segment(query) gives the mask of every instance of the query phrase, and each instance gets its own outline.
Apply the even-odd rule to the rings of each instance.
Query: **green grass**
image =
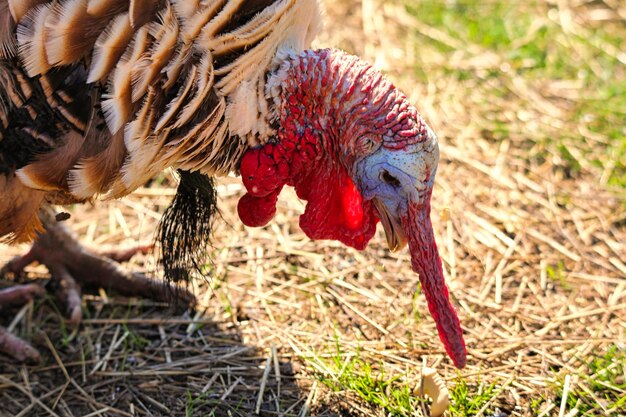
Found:
[[[325,369],[317,377],[319,381],[335,392],[348,393],[371,406],[383,408],[388,416],[422,416],[420,402],[430,400],[417,397],[410,386],[406,383],[404,375],[393,375],[386,373],[383,365],[373,366],[371,360],[361,358],[357,349],[356,355],[343,352],[338,341],[328,354],[322,355],[317,354],[303,358],[319,369]],[[497,381],[482,382],[480,378],[475,382],[469,383],[459,375],[450,391],[451,403],[448,416],[455,417],[473,416],[481,412],[493,412],[488,406],[490,402],[497,394]]]
[[[333,350],[329,355],[313,355],[303,358],[319,369],[323,369],[326,371],[317,375],[319,381],[335,392],[344,392],[372,406],[384,409],[389,416],[415,416],[420,408],[420,401],[424,401],[412,393],[412,389],[402,380],[402,375],[387,375],[383,366],[374,366],[370,360],[361,359],[358,349],[356,354],[346,354],[342,350],[338,340]]]
[[[510,139],[523,144],[528,156],[540,164],[548,159],[567,177],[576,177],[582,173],[590,173],[610,187],[626,188],[626,79],[626,28],[621,21],[596,22],[588,17],[590,9],[582,7],[562,11],[541,1],[522,2],[465,0],[459,1],[412,1],[405,1],[407,11],[422,23],[438,30],[454,41],[454,45],[415,32],[416,57],[441,56],[441,68],[422,69],[421,62],[416,65],[416,74],[432,80],[450,79],[469,91],[480,90],[480,102],[466,103],[484,119],[472,121],[485,126],[488,135],[495,140]],[[460,49],[468,61],[474,59],[481,63],[481,55],[498,57],[496,64],[490,65],[485,61],[486,68],[468,68],[449,64]],[[523,81],[521,91],[510,88],[515,79]],[[517,115],[519,120],[512,120],[508,110]],[[574,17],[569,24],[567,18],[570,12]],[[488,103],[502,104],[495,108]]]
[[[563,261],[559,260],[557,264],[553,266],[551,265],[547,265],[546,268],[547,277],[556,284],[559,284],[562,289],[570,291],[572,287],[568,284],[566,276],[565,265]]]
[[[606,351],[594,353],[588,357],[579,359],[580,365],[580,371],[566,400],[569,409],[577,408],[582,416],[594,416],[599,414],[624,415],[626,411],[626,350],[616,345],[612,345]],[[564,378],[559,376],[555,388],[558,392],[557,400],[562,402]]]
[[[454,388],[450,391],[451,399],[450,414],[455,417],[472,416],[476,415],[496,396],[496,382],[492,382],[487,385],[478,380],[476,384],[470,386],[463,378],[458,377]]]
[[[589,416],[610,415],[621,416],[626,415],[626,349],[617,345],[611,345],[604,351],[591,353],[588,357],[580,358],[574,366],[579,371],[575,374],[570,374],[570,385],[568,394],[565,400],[567,410],[578,410],[577,416]],[[551,401],[544,394],[533,399],[530,404],[530,409],[534,415],[541,414],[548,402],[552,402],[557,411],[563,401],[565,385],[565,374],[560,373],[555,376],[553,381],[548,387],[555,395]]]
[[[339,372],[335,378],[323,376],[319,380],[334,391],[351,391],[368,404],[383,408],[391,414],[401,416],[409,416],[416,409],[417,399],[411,392],[410,388],[399,381],[399,377],[391,377],[385,374],[384,370],[376,371],[370,363],[357,357],[352,357],[341,363],[341,356],[335,356],[333,364]]]
[[[187,391],[186,395],[185,414],[187,417],[191,417],[197,415],[197,410],[205,407],[218,404],[218,403],[215,399],[209,398],[213,392],[209,391],[195,395],[191,391]],[[211,412],[213,413],[207,414],[210,416],[215,416],[215,412]]]

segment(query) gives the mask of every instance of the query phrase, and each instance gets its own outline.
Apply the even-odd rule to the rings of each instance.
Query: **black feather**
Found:
[[[166,280],[175,283],[186,282],[197,276],[203,276],[203,268],[206,264],[214,216],[218,213],[217,204],[217,196],[213,178],[197,172],[179,171],[180,181],[175,198],[165,212],[159,225],[158,238],[161,244],[161,262],[163,266]]]

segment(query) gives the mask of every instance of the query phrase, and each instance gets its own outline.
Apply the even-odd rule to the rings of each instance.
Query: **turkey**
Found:
[[[216,198],[212,178],[237,172],[247,191],[238,204],[239,219],[247,226],[263,226],[273,218],[279,193],[286,186],[294,187],[298,197],[308,203],[299,223],[310,239],[333,239],[362,250],[373,236],[378,222],[382,223],[390,250],[399,250],[408,243],[413,270],[418,274],[440,337],[450,358],[459,369],[466,364],[466,352],[459,320],[449,300],[430,218],[430,200],[439,154],[436,136],[404,95],[379,72],[356,57],[334,49],[307,50],[321,22],[317,0],[0,0],[0,237],[10,243],[35,240],[30,252],[4,266],[4,272],[20,273],[32,260],[45,264],[68,302],[70,320],[80,321],[80,286],[103,285],[121,292],[157,298],[166,296],[146,278],[125,272],[116,263],[125,254],[95,254],[82,248],[50,209],[51,205],[72,204],[125,196],[169,166],[179,171],[181,178],[176,197],[164,215],[159,233],[165,277],[174,283],[188,279],[209,236]],[[23,360],[36,358],[36,350],[0,327],[0,350]],[[0,291],[0,306],[23,302],[43,291],[33,283]],[[178,297],[191,297],[181,290]]]

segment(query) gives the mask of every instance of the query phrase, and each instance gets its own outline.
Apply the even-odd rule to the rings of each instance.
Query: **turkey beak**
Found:
[[[378,212],[380,220],[384,229],[389,249],[393,252],[399,251],[405,247],[407,242],[407,238],[401,223],[397,217],[391,215],[383,202],[377,198],[373,198],[373,202]]]
[[[385,231],[390,250],[395,251],[404,247],[408,241],[410,251],[412,268],[419,276],[423,291],[427,299],[429,310],[436,323],[439,336],[448,354],[459,369],[466,365],[466,351],[461,327],[456,312],[450,302],[430,217],[430,199],[439,156],[436,138],[432,133],[427,140],[401,149],[387,148],[383,146],[357,164],[358,181],[364,199],[371,200],[376,208]]]

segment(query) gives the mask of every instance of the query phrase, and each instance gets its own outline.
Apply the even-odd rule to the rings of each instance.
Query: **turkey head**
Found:
[[[275,215],[277,196],[285,185],[294,187],[299,198],[308,201],[305,211],[300,218],[300,227],[311,239],[334,239],[362,250],[374,234],[377,221],[382,221],[390,250],[395,251],[409,245],[413,270],[418,274],[440,337],[456,367],[463,368],[466,361],[466,350],[458,317],[449,300],[430,218],[430,200],[439,154],[436,137],[404,95],[400,92],[379,72],[356,57],[334,50],[309,51],[289,56],[268,79],[266,96],[275,103],[271,115],[278,126],[275,137],[263,145],[248,150],[241,160],[240,171],[247,193],[239,202],[238,211],[241,219],[247,226],[263,226]]]

